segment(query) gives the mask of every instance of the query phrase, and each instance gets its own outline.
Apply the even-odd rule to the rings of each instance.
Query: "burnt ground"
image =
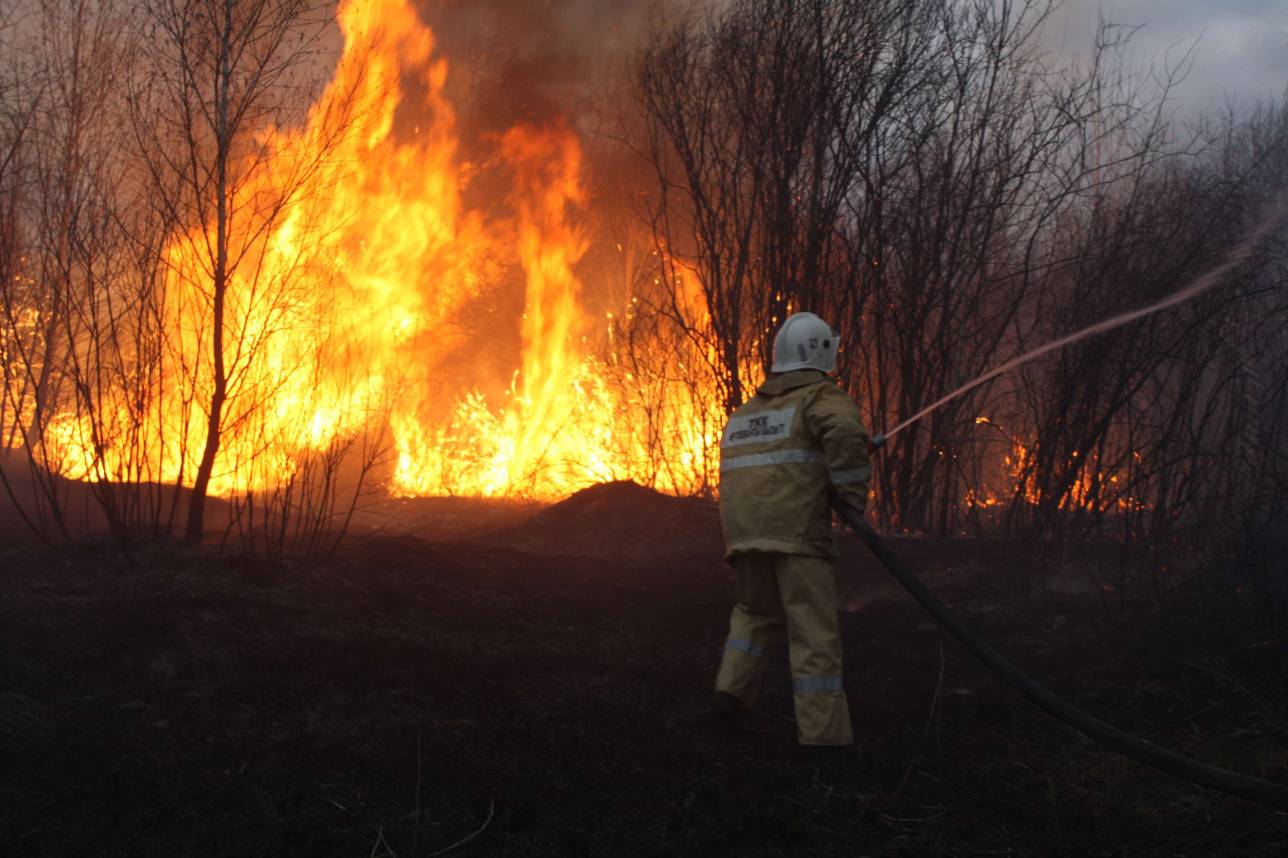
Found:
[[[155,549],[126,556],[102,550],[54,558],[13,539],[0,553],[0,853],[13,856],[492,855],[912,855],[1279,856],[1288,837],[1288,816],[1202,790],[1112,755],[1048,718],[986,674],[851,542],[840,568],[848,693],[864,752],[857,764],[834,771],[803,766],[796,755],[784,656],[771,667],[765,699],[746,734],[714,732],[702,717],[725,633],[732,590],[712,508],[617,484],[596,488],[546,510],[400,502],[349,540],[334,559],[312,570],[246,568],[205,554]],[[893,547],[1012,659],[1094,714],[1171,748],[1251,774],[1288,781],[1288,676],[1283,641],[1245,627],[1127,604],[1107,610],[1076,574],[1029,587],[1034,560],[1013,547],[898,539]]]

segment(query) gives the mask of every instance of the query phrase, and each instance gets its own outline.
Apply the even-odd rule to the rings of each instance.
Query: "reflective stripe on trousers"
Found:
[[[749,640],[743,639],[729,639],[726,644],[726,648],[748,654],[754,657],[759,657],[763,655],[765,651],[763,647]]]
[[[838,692],[843,690],[841,676],[808,676],[806,677],[799,677],[793,680],[794,693],[802,694]]]

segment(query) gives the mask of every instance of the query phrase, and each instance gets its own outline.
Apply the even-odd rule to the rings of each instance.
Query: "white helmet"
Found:
[[[835,368],[839,335],[825,322],[813,313],[801,312],[787,318],[775,336],[772,372],[784,372],[802,369],[814,369],[831,373]]]

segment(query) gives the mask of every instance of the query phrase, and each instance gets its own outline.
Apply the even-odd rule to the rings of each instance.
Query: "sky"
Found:
[[[729,0],[415,0],[459,69],[457,80],[474,68],[473,95],[491,105],[494,119],[503,124],[523,115],[530,119],[551,113],[573,114],[587,120],[595,102],[596,82],[607,82],[620,72],[659,8],[698,6],[721,7]],[[1138,71],[1178,63],[1190,47],[1194,49],[1188,75],[1173,91],[1180,116],[1194,117],[1202,110],[1221,110],[1230,98],[1243,105],[1259,99],[1281,100],[1288,87],[1288,0],[1058,0],[1041,40],[1055,59],[1078,60],[1090,52],[1098,16],[1115,23],[1141,26],[1132,39],[1124,58]]]
[[[1229,98],[1241,104],[1257,99],[1280,99],[1288,86],[1288,0],[1064,0],[1051,19],[1043,40],[1052,51],[1071,56],[1087,53],[1099,15],[1111,22],[1144,26],[1132,37],[1127,56],[1134,67],[1162,66],[1166,61],[1177,62],[1189,47],[1196,48],[1189,73],[1174,91],[1180,111],[1190,115],[1206,109],[1221,109]]]

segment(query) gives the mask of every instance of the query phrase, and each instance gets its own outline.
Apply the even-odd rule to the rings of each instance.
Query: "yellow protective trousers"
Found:
[[[731,614],[730,631],[716,683],[716,690],[735,695],[747,709],[753,706],[759,694],[770,650],[786,625],[799,743],[811,745],[852,745],[853,735],[847,700],[842,684],[842,651],[837,612],[834,569],[829,558],[765,552],[735,555],[730,561],[736,570],[738,601]]]

